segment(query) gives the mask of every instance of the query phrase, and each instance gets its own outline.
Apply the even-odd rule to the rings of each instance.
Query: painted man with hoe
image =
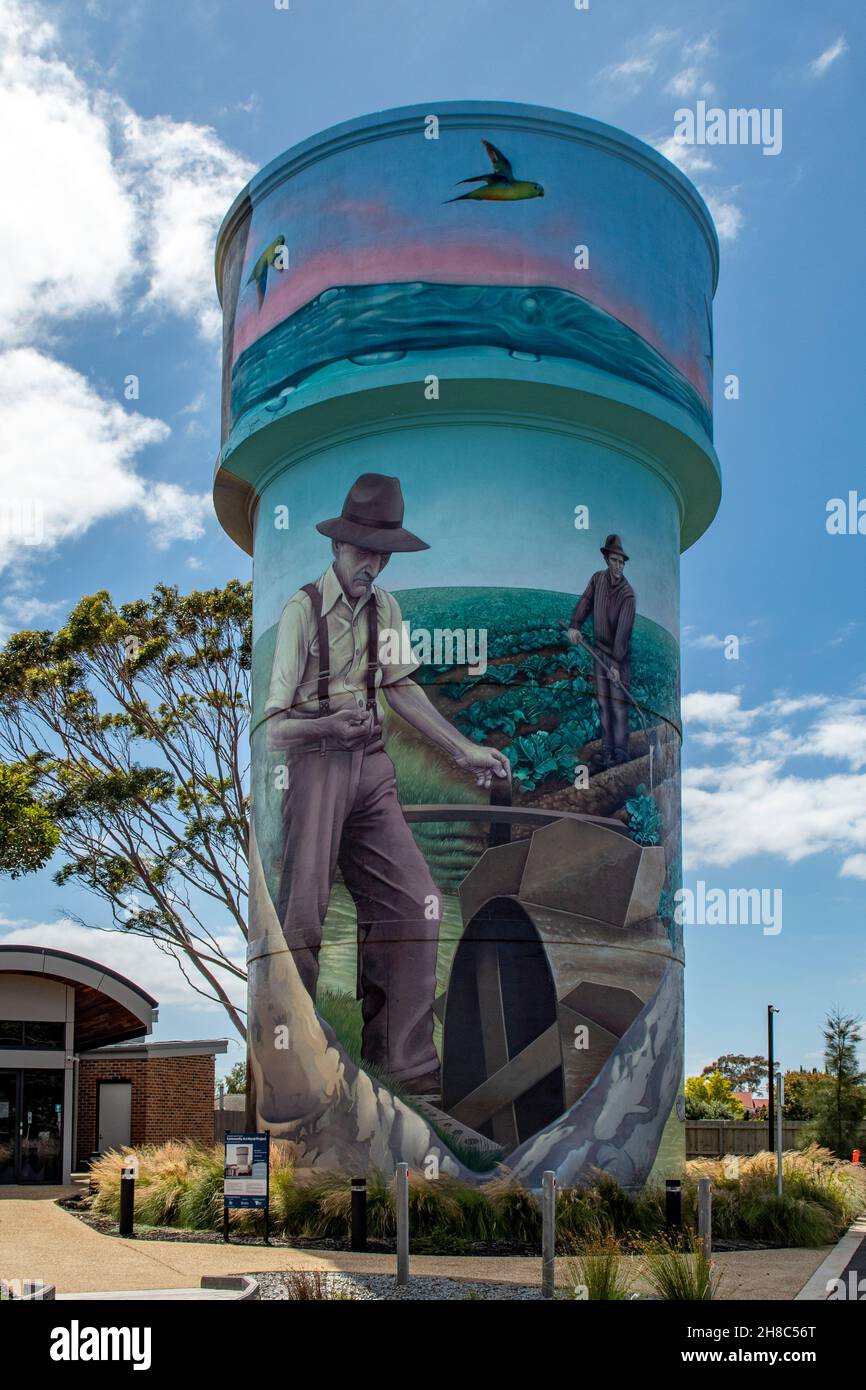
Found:
[[[374,583],[394,553],[425,550],[428,545],[403,527],[404,505],[399,479],[366,472],[351,487],[340,516],[318,523],[317,530],[331,540],[333,561],[316,582],[304,585],[288,602],[280,619],[266,708],[270,748],[284,752],[288,773],[284,804],[284,851],[278,908],[284,933],[305,986],[315,999],[323,924],[338,865],[356,907],[363,1025],[362,1055],[413,1094],[435,1094],[439,1088],[439,1063],[432,1039],[441,898],[398,803],[394,765],[383,747],[379,695],[407,723],[448,754],[482,786],[509,775],[508,761],[500,751],[470,742],[441,716],[411,677],[420,663],[380,663],[379,632],[402,632],[402,616],[394,597]]]
[[[574,644],[580,643],[583,624],[593,615],[593,646],[598,655],[593,664],[594,684],[601,725],[603,766],[607,768],[629,761],[629,702],[625,692],[630,684],[631,643],[636,607],[635,591],[624,577],[624,566],[628,559],[619,536],[611,533],[601,548],[607,568],[593,573],[567,624],[569,640]]]

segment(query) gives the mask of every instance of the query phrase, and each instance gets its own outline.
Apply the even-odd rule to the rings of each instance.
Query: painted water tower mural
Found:
[[[655,152],[622,132],[572,114],[528,106],[466,102],[386,111],[333,128],[286,152],[255,177],[227,214],[216,252],[224,317],[223,440],[214,493],[221,524],[254,558],[253,823],[249,939],[250,1123],[294,1144],[300,1166],[392,1172],[396,1162],[482,1180],[496,1158],[532,1186],[549,1167],[570,1183],[601,1166],[630,1187],[676,1167],[684,1155],[682,1102],[683,948],[673,902],[680,880],[679,556],[710,524],[720,496],[719,470],[711,442],[712,310],[719,250],[707,209],[687,179]]]

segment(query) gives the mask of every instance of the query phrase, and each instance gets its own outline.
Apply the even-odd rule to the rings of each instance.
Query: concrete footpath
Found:
[[[56,1204],[56,1199],[81,1189],[0,1188],[0,1279],[38,1279],[55,1284],[58,1294],[101,1290],[189,1288],[198,1284],[201,1275],[301,1269],[385,1274],[395,1269],[395,1256],[303,1251],[285,1247],[258,1247],[174,1241],[129,1240],[100,1234]],[[829,1254],[827,1249],[752,1251],[713,1256],[722,1278],[719,1298],[792,1301]],[[419,1274],[536,1286],[541,1284],[541,1258],[412,1256],[412,1269]]]

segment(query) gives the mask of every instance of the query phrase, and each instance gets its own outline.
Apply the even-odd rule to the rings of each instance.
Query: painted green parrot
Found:
[[[259,309],[261,308],[266,294],[268,273],[269,269],[284,271],[287,257],[283,255],[280,259],[281,263],[276,260],[285,244],[285,236],[280,234],[265,250],[255,263],[246,283],[256,283]]]
[[[447,203],[464,200],[499,201],[525,200],[544,196],[544,187],[537,182],[515,179],[511,163],[496,147],[483,138],[482,143],[492,163],[494,172],[461,180],[460,183],[483,183],[484,186],[445,201]]]

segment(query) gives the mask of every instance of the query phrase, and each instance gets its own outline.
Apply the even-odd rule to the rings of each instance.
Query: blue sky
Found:
[[[286,12],[267,0],[215,0],[22,4],[0,0],[0,44],[3,199],[0,215],[0,476],[6,501],[26,485],[45,510],[41,544],[0,527],[0,629],[54,625],[81,594],[107,586],[119,602],[145,595],[158,580],[199,588],[249,574],[249,562],[221,533],[210,510],[209,485],[218,444],[219,316],[212,275],[212,242],[222,214],[254,169],[317,129],[385,106],[466,98],[523,101],[567,108],[617,125],[673,154],[705,194],[720,232],[723,265],[715,303],[716,437],[726,488],[717,522],[682,562],[686,884],[783,890],[783,931],[771,937],[755,926],[686,928],[687,1070],[692,1073],[721,1052],[762,1051],[766,1003],[779,1005],[778,1041],[784,1065],[819,1064],[821,1018],[832,1004],[862,1017],[866,974],[866,655],[863,648],[866,536],[828,536],[826,501],[866,487],[858,416],[862,415],[863,200],[854,91],[863,87],[862,18],[852,5],[784,0],[673,0],[650,7],[636,0],[595,0],[582,12],[569,0],[437,0],[292,0]],[[162,999],[160,1037],[224,1035],[223,1015],[199,1006],[170,962],[148,947],[63,924],[64,911],[99,914],[47,873],[0,886],[0,940],[45,941],[111,961]],[[756,146],[672,147],[675,111],[702,98],[714,106],[782,108],[783,149],[771,158]],[[740,637],[740,660],[725,660],[721,638]],[[723,399],[726,373],[740,377],[739,400]],[[140,380],[138,400],[123,398],[128,374]]]

